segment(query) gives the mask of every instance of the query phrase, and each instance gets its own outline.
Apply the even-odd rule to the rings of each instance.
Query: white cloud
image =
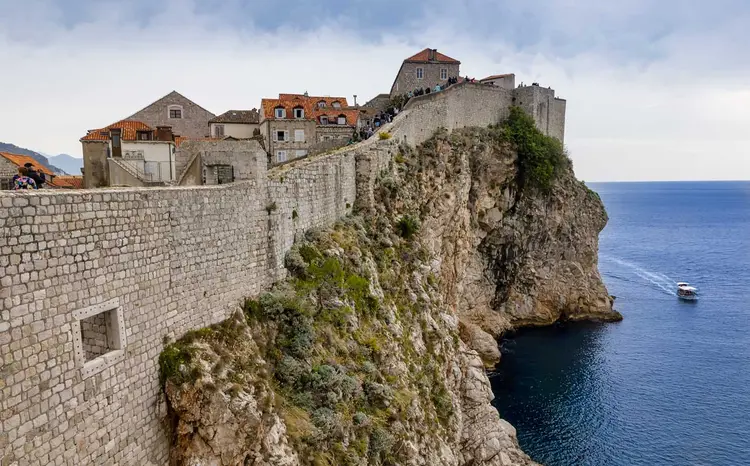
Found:
[[[460,18],[450,18],[423,29],[405,29],[403,33],[382,36],[380,42],[367,41],[353,30],[341,27],[346,21],[340,18],[315,31],[302,31],[291,26],[272,31],[224,29],[216,17],[198,16],[185,3],[171,0],[171,7],[149,19],[147,27],[131,22],[128,11],[100,9],[91,17],[99,19],[66,30],[52,13],[42,24],[38,17],[20,25],[45,24],[44,33],[28,43],[0,35],[0,61],[6,69],[0,76],[0,140],[52,154],[64,152],[80,157],[80,138],[90,129],[103,126],[127,116],[174,89],[217,114],[232,109],[259,107],[261,98],[283,92],[357,96],[360,103],[389,88],[402,59],[429,45],[461,60],[463,74],[479,77],[500,72],[515,72],[519,81],[551,85],[568,103],[566,138],[578,176],[586,180],[718,179],[750,179],[750,165],[747,148],[750,144],[750,89],[743,77],[748,69],[746,53],[736,41],[741,33],[738,21],[728,21],[723,31],[704,31],[699,34],[668,33],[653,44],[654,56],[647,60],[624,60],[607,52],[610,41],[592,42],[586,51],[553,56],[549,47],[522,48],[495,35],[483,40],[458,28]],[[601,8],[602,15],[614,16],[612,9]],[[606,35],[606,31],[586,34],[588,38]]]

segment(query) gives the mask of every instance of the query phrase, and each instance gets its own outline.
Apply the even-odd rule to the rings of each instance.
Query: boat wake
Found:
[[[642,284],[671,296],[677,296],[675,289],[676,281],[665,274],[658,272],[649,271],[634,263],[610,256],[601,255],[600,259],[611,262],[623,267],[624,274],[610,273],[605,273],[605,276],[629,283]]]

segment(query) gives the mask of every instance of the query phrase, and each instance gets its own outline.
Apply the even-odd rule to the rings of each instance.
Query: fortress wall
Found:
[[[158,359],[166,336],[178,337],[191,330],[224,320],[244,297],[264,292],[280,273],[284,255],[296,236],[307,228],[328,226],[350,211],[355,199],[355,162],[352,154],[333,155],[285,169],[283,177],[270,180],[265,171],[265,159],[255,168],[261,179],[208,187],[140,188],[61,191],[48,190],[0,193],[0,426],[0,464],[48,465],[69,464],[167,465],[169,444],[163,422],[166,414],[158,374]],[[277,209],[266,210],[274,202]]]
[[[417,97],[410,100],[404,110],[403,115],[399,115],[393,124],[392,133],[399,141],[405,141],[411,145],[418,145],[431,137],[438,128],[443,127],[449,130],[465,127],[476,126],[485,127],[493,123],[498,123],[507,116],[512,103],[513,91],[503,88],[474,83],[462,83],[450,87],[444,91]]]
[[[285,275],[283,257],[298,236],[308,229],[329,226],[356,207],[365,210],[372,206],[375,181],[381,172],[389,170],[400,143],[420,144],[441,127],[486,126],[503,118],[512,102],[512,91],[466,83],[437,94],[416,98],[384,131],[390,131],[394,138],[383,141],[376,137],[333,153],[296,161],[267,172],[265,155],[249,160],[248,180],[220,186],[7,192],[0,194],[0,464],[39,465],[84,465],[88,464],[167,465],[169,444],[164,423],[166,412],[158,376],[158,357],[166,340],[226,318],[244,297],[259,294]]]

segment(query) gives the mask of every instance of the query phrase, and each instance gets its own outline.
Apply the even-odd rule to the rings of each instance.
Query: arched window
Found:
[[[183,107],[179,105],[169,105],[168,108],[168,118],[171,119],[182,119],[183,117]]]
[[[328,117],[326,116],[321,116],[320,119],[320,124],[323,125],[327,125],[329,124]]]
[[[298,106],[293,109],[294,118],[299,119],[305,118],[304,117],[304,111],[303,107],[299,106]]]
[[[346,116],[342,114],[340,115],[339,115],[337,119],[337,123],[340,125],[345,125],[346,123]]]
[[[279,119],[283,119],[286,118],[286,111],[284,107],[282,106],[277,106],[275,109],[275,118]]]
[[[322,108],[326,107],[326,101],[324,100],[322,100],[317,102],[317,106],[320,108]]]
[[[336,101],[335,100],[332,104],[332,107],[337,108],[341,108],[341,106],[340,102]]]

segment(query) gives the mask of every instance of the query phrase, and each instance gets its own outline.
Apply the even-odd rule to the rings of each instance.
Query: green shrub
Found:
[[[570,162],[565,153],[562,143],[555,138],[545,135],[539,131],[534,122],[533,118],[519,107],[513,106],[510,110],[510,116],[500,125],[499,132],[502,139],[512,143],[518,153],[519,180],[521,187],[530,187],[548,191],[551,187],[552,183],[561,170]]]
[[[397,225],[397,229],[399,236],[407,240],[411,239],[414,235],[419,229],[419,224],[418,220],[413,217],[409,215],[404,215],[399,221]]]
[[[379,140],[388,140],[392,138],[392,137],[391,133],[387,132],[382,132],[378,133]]]
[[[400,152],[399,153],[398,152],[394,158],[394,161],[397,163],[402,164],[406,162],[406,160]]]
[[[159,354],[160,381],[162,384],[168,379],[175,379],[175,382],[179,383],[184,380],[184,372],[188,371],[190,363],[192,359],[192,354],[181,344],[174,343],[168,346]]]

